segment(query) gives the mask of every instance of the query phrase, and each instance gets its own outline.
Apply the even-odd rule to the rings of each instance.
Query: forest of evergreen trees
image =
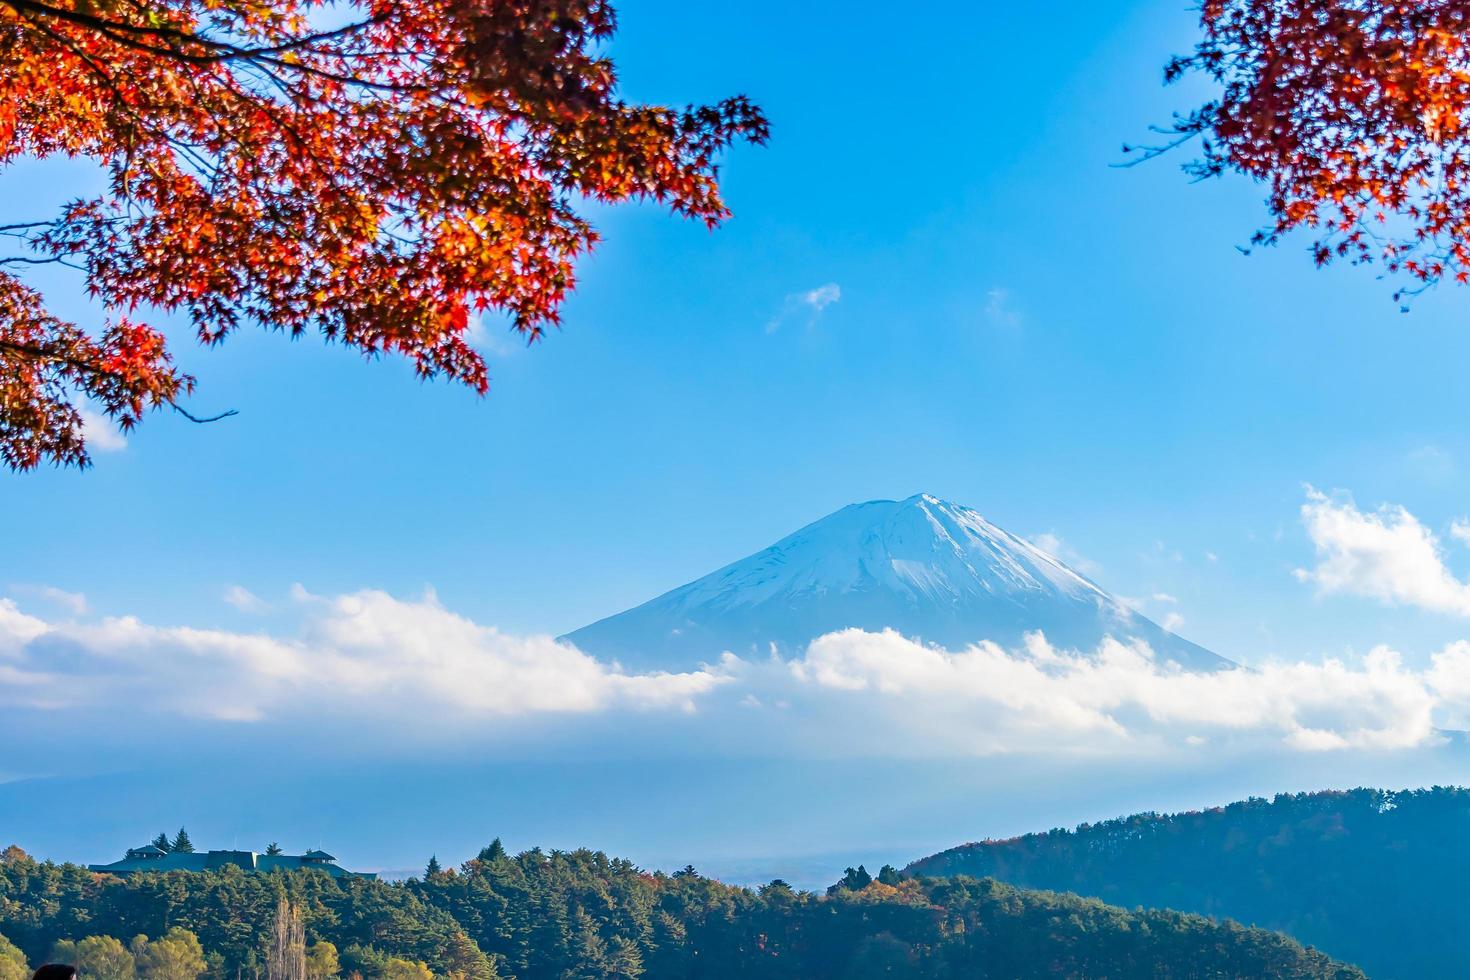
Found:
[[[875,879],[858,868],[826,894],[798,892],[778,881],[756,890],[728,886],[686,869],[675,874],[651,873],[594,851],[506,853],[496,842],[456,870],[434,866],[423,878],[400,883],[333,878],[317,871],[249,875],[231,866],[217,872],[110,876],[69,864],[39,863],[13,847],[0,861],[0,980],[24,980],[26,968],[55,957],[80,964],[84,980],[456,980],[583,978],[1083,978],[1361,978],[1364,974],[1275,933],[1173,912],[1129,911],[1074,896],[1020,890],[992,880],[902,878],[887,868]]]
[[[906,870],[914,874],[990,876],[1018,886],[1064,890],[1127,906],[1166,907],[1232,919],[1283,932],[1363,968],[1374,978],[1470,977],[1470,914],[1464,901],[1470,863],[1470,789],[1436,788],[1398,792],[1371,789],[1279,795],[1272,799],[1257,798],[1206,811],[1166,815],[1146,813],[1076,828],[965,845],[916,862]]]

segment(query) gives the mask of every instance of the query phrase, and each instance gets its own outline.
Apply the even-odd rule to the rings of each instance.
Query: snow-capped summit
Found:
[[[974,511],[923,493],[901,501],[883,500],[851,505],[790,535],[766,549],[625,612],[591,624],[564,637],[587,652],[638,668],[683,668],[728,650],[741,656],[766,655],[773,646],[786,656],[798,655],[813,638],[842,628],[893,629],[910,637],[956,649],[985,639],[1013,647],[1030,631],[1041,630],[1054,645],[1091,652],[1105,636],[1146,641],[1158,656],[1192,669],[1211,670],[1231,663],[1172,633],[1135,612],[1050,553],[990,523]]]

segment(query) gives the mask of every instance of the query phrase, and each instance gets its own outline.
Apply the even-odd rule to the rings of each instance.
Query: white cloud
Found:
[[[528,343],[526,335],[502,322],[492,327],[486,323],[486,314],[472,312],[469,317],[464,337],[469,344],[483,354],[500,359],[504,359],[527,349]]]
[[[250,632],[150,624],[132,616],[50,622],[0,598],[0,723],[38,728],[23,711],[86,712],[88,737],[108,737],[130,725],[143,727],[145,739],[203,723],[248,724],[294,737],[302,732],[355,745],[375,734],[437,733],[450,738],[517,725],[538,739],[551,718],[602,718],[598,748],[667,743],[667,724],[679,724],[679,746],[784,753],[956,755],[1036,753],[1134,755],[1167,751],[1398,749],[1437,744],[1440,728],[1470,727],[1470,641],[1447,645],[1422,669],[1410,669],[1392,649],[1376,648],[1365,657],[1191,674],[1154,656],[1147,646],[1108,639],[1090,653],[1063,649],[1032,633],[1017,650],[986,642],[951,651],[885,632],[841,631],[819,638],[796,660],[711,656],[708,664],[677,671],[631,672],[546,636],[512,635],[446,610],[431,593],[410,601],[372,590],[322,597],[297,586],[293,627]],[[633,726],[630,711],[648,719]]]
[[[819,313],[827,307],[841,299],[841,290],[837,283],[828,283],[799,295],[801,302]]]
[[[432,596],[404,602],[382,592],[365,591],[331,598],[306,597],[302,627],[292,636],[149,625],[129,616],[107,618],[95,623],[52,624],[24,615],[9,600],[0,600],[0,654],[8,651],[15,673],[0,677],[0,703],[10,695],[20,704],[75,707],[125,703],[138,712],[242,721],[337,713],[399,719],[469,720],[546,713],[584,713],[620,708],[692,708],[697,699],[729,680],[722,667],[705,667],[681,673],[629,673],[546,636],[515,637],[446,611]],[[47,665],[66,663],[64,674]]]
[[[1166,592],[1155,592],[1145,598],[1127,597],[1119,597],[1121,602],[1131,610],[1155,620],[1166,630],[1176,631],[1183,627],[1186,621],[1184,616],[1177,609],[1179,602],[1178,598]]]
[[[112,421],[102,414],[83,404],[79,409],[82,425],[82,434],[88,449],[94,452],[120,452],[127,448],[127,439]]]
[[[1406,468],[1416,473],[1427,482],[1443,482],[1454,476],[1457,467],[1453,456],[1443,448],[1427,443],[1414,449],[1404,455],[1403,460]]]
[[[1061,539],[1054,532],[1045,532],[1032,536],[1031,543],[1042,550],[1054,555],[1058,554],[1062,547]]]
[[[1314,583],[1322,594],[1342,593],[1374,598],[1386,603],[1407,605],[1463,616],[1470,616],[1470,585],[1458,579],[1446,565],[1438,537],[1401,506],[1384,505],[1371,514],[1360,511],[1350,497],[1339,495],[1330,497],[1310,487],[1300,513],[1316,550],[1318,563],[1312,569],[1297,569],[1298,579]],[[1450,529],[1455,539],[1464,540],[1466,530]]]
[[[1101,564],[1082,555],[1051,530],[1030,537],[1029,542],[1041,550],[1059,559],[1084,575],[1095,576],[1102,572]]]
[[[1451,537],[1463,544],[1470,544],[1470,522],[1463,519],[1457,519],[1451,523],[1450,533]]]
[[[1445,649],[1426,673],[1407,670],[1396,652],[1380,647],[1354,665],[1333,658],[1316,664],[1268,664],[1260,668],[1194,674],[1155,660],[1147,646],[1107,640],[1091,656],[1058,650],[1034,633],[1021,650],[1009,651],[987,642],[956,652],[918,643],[894,633],[847,630],[820,638],[790,667],[798,682],[839,692],[897,702],[903,715],[977,753],[1066,748],[1088,751],[1163,741],[1195,745],[1204,735],[1265,735],[1300,750],[1409,748],[1436,741],[1434,713],[1451,714],[1470,708],[1470,643]]]
[[[0,656],[17,655],[32,641],[46,633],[48,629],[46,622],[21,612],[12,600],[0,597]]]
[[[37,597],[63,608],[76,615],[85,614],[89,608],[85,594],[70,591],[47,585],[20,584],[12,586],[10,590],[13,594]]]
[[[828,283],[809,290],[791,294],[787,296],[779,313],[767,322],[765,329],[766,334],[772,334],[778,331],[788,319],[797,314],[804,314],[808,326],[813,325],[824,310],[841,299],[841,287],[835,283]]]
[[[250,613],[260,612],[268,608],[268,604],[249,590],[237,584],[226,588],[223,594],[224,601],[240,611]]]
[[[1014,329],[1022,324],[1022,315],[1014,308],[1009,291],[1001,287],[994,287],[987,292],[984,312],[988,320],[994,325]]]

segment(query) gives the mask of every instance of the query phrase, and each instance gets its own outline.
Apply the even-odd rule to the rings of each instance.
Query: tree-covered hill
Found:
[[[1257,798],[1210,810],[1167,815],[1150,813],[1011,839],[968,844],[916,862],[907,869],[912,874],[991,876],[1018,886],[1072,891],[1121,905],[1167,907],[1237,920],[1282,932],[1362,967],[1375,978],[1442,978],[1470,976],[1470,907],[1463,901],[1470,876],[1470,789],[1438,788],[1398,792],[1363,789]]]
[[[401,884],[331,877],[316,871],[248,875],[231,867],[218,872],[143,874],[120,878],[33,860],[13,850],[0,864],[0,933],[18,947],[8,961],[36,963],[56,951],[84,962],[84,980],[257,980],[266,975],[286,898],[304,926],[301,961],[308,980],[359,976],[364,980],[491,980],[495,978],[867,978],[1212,978],[1241,977],[1360,978],[1364,975],[1275,933],[1173,912],[1128,911],[1074,896],[1020,890],[995,881],[970,879],[874,881],[859,889],[837,886],[827,895],[796,892],[778,881],[757,890],[732,887],[687,870],[666,876],[591,851],[507,854],[496,843],[458,869],[440,870]],[[5,951],[0,945],[0,980],[6,980]]]

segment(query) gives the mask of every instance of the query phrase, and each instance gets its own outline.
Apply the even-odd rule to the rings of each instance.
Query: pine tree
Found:
[[[181,826],[177,834],[168,849],[172,852],[177,853],[193,853],[195,850],[185,828]]]
[[[507,853],[502,843],[501,839],[497,837],[486,847],[482,848],[477,857],[477,860],[487,863],[507,858]]]
[[[172,845],[167,834],[161,831],[160,834],[152,841],[152,845],[160,849],[165,852],[171,851]]]
[[[429,880],[442,873],[442,868],[440,864],[437,860],[437,856],[431,856],[425,871],[425,880]]]
[[[902,878],[901,873],[891,865],[885,863],[880,870],[878,877],[878,881],[885,885],[896,886],[901,882]]]
[[[842,879],[828,889],[828,895],[834,894],[842,890],[859,891],[865,888],[872,882],[872,877],[861,864],[856,868],[848,867],[845,871]]]
[[[264,853],[271,856],[279,855],[284,852],[278,843],[273,841],[267,847]]]

